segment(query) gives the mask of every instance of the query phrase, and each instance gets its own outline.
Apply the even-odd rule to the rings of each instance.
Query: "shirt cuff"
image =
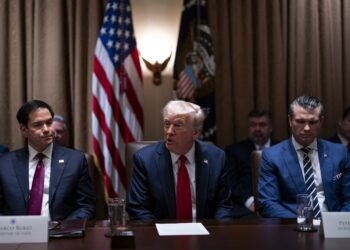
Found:
[[[245,203],[245,208],[246,206],[249,210],[251,206],[254,201],[254,197],[252,196],[248,198]]]

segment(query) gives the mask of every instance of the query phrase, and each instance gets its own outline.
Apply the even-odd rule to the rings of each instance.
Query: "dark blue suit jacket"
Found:
[[[291,139],[289,139],[263,151],[260,168],[259,187],[259,201],[261,209],[261,215],[265,217],[282,218],[296,218],[296,195],[302,193],[307,193],[303,176],[295,150]],[[350,160],[344,146],[320,139],[317,140],[318,149],[318,153],[324,192],[327,206],[329,211],[350,211]]]
[[[49,188],[49,205],[51,220],[79,219],[83,218],[92,219],[95,217],[95,196],[90,178],[88,174],[87,162],[83,153],[72,149],[67,148],[54,144],[52,153],[50,181]],[[0,215],[26,215],[29,192],[29,172],[28,168],[29,160],[29,155],[28,148],[24,148],[5,154],[0,157]]]
[[[9,149],[5,146],[1,144],[0,145],[0,154],[4,153],[9,151]]]
[[[176,219],[176,199],[173,169],[170,154],[163,141],[157,143],[143,148],[135,153],[133,158],[134,162],[134,168],[128,200],[128,211],[131,218],[144,220],[151,219]],[[227,182],[227,172],[225,168],[225,155],[223,151],[216,146],[196,140],[195,145],[195,156],[196,168],[195,172],[196,184],[196,209],[197,219],[208,218],[229,218],[232,216],[229,186]]]

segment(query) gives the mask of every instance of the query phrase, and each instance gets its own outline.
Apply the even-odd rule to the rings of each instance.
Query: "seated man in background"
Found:
[[[350,107],[349,107],[345,109],[342,116],[342,121],[341,119],[338,123],[338,131],[333,137],[329,138],[329,141],[331,141],[335,143],[341,143],[346,147],[348,152],[350,153]]]
[[[134,167],[128,201],[128,211],[131,218],[143,220],[156,219],[170,219],[187,220],[209,218],[230,218],[232,214],[232,205],[230,199],[230,191],[227,179],[228,172],[225,166],[225,155],[223,151],[214,145],[197,140],[201,132],[205,115],[199,106],[189,102],[181,101],[171,101],[163,108],[164,139],[155,144],[143,148],[135,153],[133,158]]]
[[[55,114],[53,118],[53,121],[52,126],[55,131],[54,142],[64,146],[68,146],[68,132],[66,122],[63,116]]]
[[[265,217],[276,218],[296,218],[297,214],[296,207],[296,194],[309,194],[313,199],[313,206],[314,218],[320,218],[320,211],[350,211],[350,163],[349,156],[342,145],[323,140],[318,138],[319,133],[324,119],[323,105],[317,98],[310,96],[300,96],[294,100],[290,105],[289,116],[289,124],[291,128],[292,137],[263,151],[260,168],[259,187],[259,204],[261,208],[261,215]]]
[[[2,154],[8,152],[9,150],[7,147],[1,144],[0,145],[0,154]]]
[[[265,110],[255,109],[248,114],[248,138],[235,144],[230,145],[225,148],[228,167],[232,168],[230,179],[232,199],[234,206],[234,215],[239,216],[251,215],[255,211],[254,204],[254,200],[252,186],[252,177],[251,154],[254,150],[261,150],[269,146],[278,143],[270,138],[273,130],[272,123],[272,118],[270,112]]]
[[[86,160],[82,152],[67,148],[53,143],[53,139],[55,132],[52,126],[52,122],[54,114],[50,106],[43,101],[33,100],[24,104],[17,112],[17,118],[22,135],[27,139],[27,146],[4,155],[0,156],[0,215],[46,215],[52,220],[83,219],[93,219],[95,216],[95,196],[88,172]]]

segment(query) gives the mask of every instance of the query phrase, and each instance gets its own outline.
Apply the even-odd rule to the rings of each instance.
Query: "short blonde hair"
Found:
[[[199,105],[181,100],[171,100],[173,101],[169,101],[163,109],[162,112],[163,118],[168,115],[188,115],[192,117],[194,122],[194,127],[197,129],[202,129],[204,120],[206,119],[205,114]]]

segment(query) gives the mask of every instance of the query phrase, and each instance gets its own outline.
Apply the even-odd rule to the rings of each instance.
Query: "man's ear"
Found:
[[[194,139],[198,139],[201,134],[202,130],[201,129],[197,129],[197,127],[194,131],[194,136],[193,134]]]
[[[28,136],[27,137],[28,131],[28,129],[25,125],[21,124],[19,126],[21,132],[23,136],[23,137],[27,138]]]

